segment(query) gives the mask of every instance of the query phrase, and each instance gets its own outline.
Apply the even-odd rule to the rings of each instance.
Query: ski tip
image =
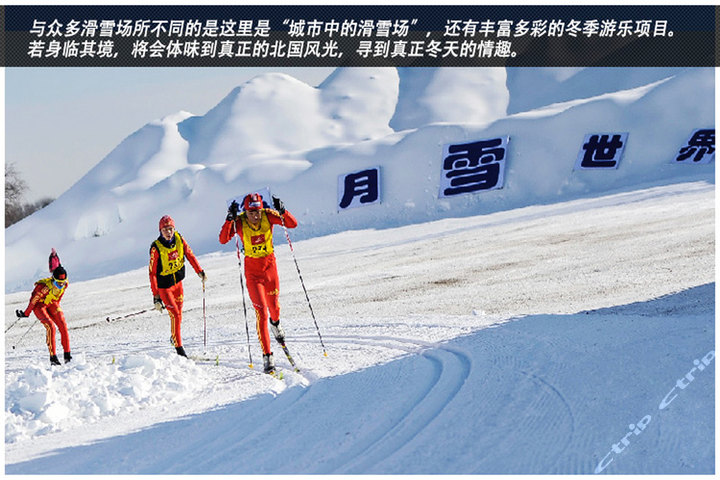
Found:
[[[325,358],[326,357],[328,357],[328,355],[326,351],[324,353]]]

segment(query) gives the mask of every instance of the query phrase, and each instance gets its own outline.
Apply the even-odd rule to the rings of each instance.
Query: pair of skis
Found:
[[[299,373],[300,371],[296,364],[285,343],[283,342],[279,342],[281,347],[293,369],[294,372]],[[272,371],[264,372],[264,373],[269,375],[277,379],[281,380],[285,377],[282,371],[276,367],[274,367]],[[253,368],[252,363],[249,368]]]
[[[284,342],[279,342],[281,347],[293,369],[294,372],[299,373],[300,371],[296,364],[287,347]],[[285,377],[282,371],[276,367],[272,371],[266,372],[263,372],[277,379],[281,380]],[[252,365],[249,366],[252,368]]]
[[[300,371],[296,364],[287,347],[284,342],[282,344],[281,342],[281,347],[291,365],[296,373],[299,373]]]

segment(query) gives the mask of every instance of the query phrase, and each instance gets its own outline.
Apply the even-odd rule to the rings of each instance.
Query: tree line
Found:
[[[6,228],[50,204],[55,198],[46,197],[34,202],[24,202],[24,195],[27,190],[27,184],[20,175],[13,163],[5,163],[5,226]]]

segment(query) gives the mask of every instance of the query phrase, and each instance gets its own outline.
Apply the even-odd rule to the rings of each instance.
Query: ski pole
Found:
[[[323,349],[324,356],[328,356],[314,313],[309,297],[307,290],[304,283],[296,257],[294,251],[290,237],[282,215],[280,215],[281,221],[282,226],[293,258],[300,281],[310,310],[311,315],[313,319],[320,342]]]
[[[206,311],[205,288],[205,281],[203,278],[202,283],[203,306],[203,314],[204,336],[204,347],[206,353],[207,351],[207,334],[206,315]]]
[[[36,323],[40,323],[39,322],[35,322],[33,321],[29,328],[25,331],[18,341],[12,347],[13,350],[17,348],[15,347],[20,344],[20,343],[30,330],[34,327]]]
[[[253,368],[253,364],[250,345],[249,329],[247,315],[247,310],[245,297],[244,276],[243,278],[242,263],[239,242],[239,237],[236,230],[235,221],[233,221],[233,228],[235,232],[236,248],[236,252],[238,260],[238,264],[240,276],[241,290],[242,295],[244,316],[246,331],[247,341],[249,360],[249,364],[250,368]]]
[[[145,313],[148,311],[145,309],[140,311],[112,318],[108,317],[106,319],[107,322],[111,322],[122,319],[127,318]]]
[[[18,317],[5,331],[6,334],[11,328],[17,324],[19,320],[27,317]]]

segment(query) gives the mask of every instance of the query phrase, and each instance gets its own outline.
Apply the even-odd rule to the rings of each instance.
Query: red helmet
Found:
[[[263,207],[263,203],[262,196],[257,193],[253,193],[248,195],[244,198],[243,207],[245,211],[257,210],[261,210]]]
[[[175,225],[174,221],[169,215],[165,215],[160,219],[159,224],[159,230],[161,230],[165,227],[167,226],[171,226],[175,229]]]

